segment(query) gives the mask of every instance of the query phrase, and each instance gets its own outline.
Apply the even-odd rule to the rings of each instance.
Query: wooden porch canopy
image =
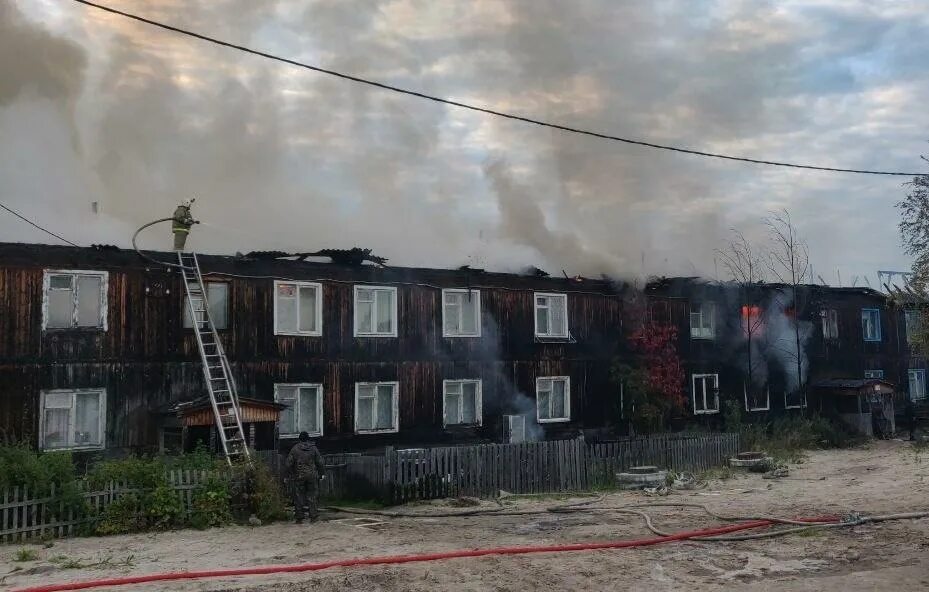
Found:
[[[196,400],[172,404],[162,413],[173,415],[180,419],[181,425],[185,427],[202,426],[215,426],[215,419],[210,399],[203,397]],[[281,412],[287,406],[271,401],[239,397],[240,414],[242,423],[273,423],[278,421]]]
[[[851,396],[862,395],[872,396],[875,395],[892,395],[895,391],[895,384],[880,379],[830,379],[818,381],[811,385],[821,395]]]

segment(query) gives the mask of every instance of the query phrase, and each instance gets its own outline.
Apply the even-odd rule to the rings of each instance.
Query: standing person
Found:
[[[909,441],[915,441],[915,413],[914,404],[911,399],[907,398],[905,408],[904,410],[906,423],[909,434]]]
[[[183,251],[192,225],[196,223],[190,212],[190,208],[195,199],[180,205],[176,209],[172,218],[172,230],[174,234],[174,251]]]
[[[303,521],[305,508],[307,508],[311,522],[315,522],[318,517],[318,502],[319,480],[324,471],[325,466],[321,454],[306,432],[300,432],[298,439],[298,443],[291,449],[286,462],[287,471],[292,481],[294,489],[294,499],[296,523],[300,525]]]

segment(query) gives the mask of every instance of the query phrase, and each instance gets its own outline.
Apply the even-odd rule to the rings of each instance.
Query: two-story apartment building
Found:
[[[576,435],[582,427],[604,426],[610,395],[609,364],[623,341],[623,300],[612,281],[458,270],[393,268],[352,262],[330,263],[266,257],[200,256],[209,305],[248,411],[249,433],[257,446],[270,447],[308,430],[329,450],[372,449],[387,445],[419,445],[518,438],[533,430],[539,438]],[[0,246],[0,435],[44,449],[105,450],[150,450],[209,440],[210,422],[178,421],[179,415],[203,409],[203,375],[179,274],[174,269],[147,261],[134,252],[108,247],[84,248],[6,243]],[[172,253],[150,253],[157,261],[174,262]]]

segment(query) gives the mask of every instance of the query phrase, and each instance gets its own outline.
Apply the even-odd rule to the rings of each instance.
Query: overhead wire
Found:
[[[45,228],[11,208],[1,203],[0,202],[0,207],[20,219],[41,231],[58,239],[74,247],[79,247],[81,246],[65,238],[60,235]]]
[[[925,173],[831,167],[745,157],[692,149],[625,137],[546,121],[522,115],[492,109],[426,93],[310,64],[252,48],[120,10],[88,0],[72,0],[78,3],[139,22],[224,47],[361,84],[467,110],[566,132],[643,147],[697,156],[762,165],[829,172],[893,176],[919,177]]]

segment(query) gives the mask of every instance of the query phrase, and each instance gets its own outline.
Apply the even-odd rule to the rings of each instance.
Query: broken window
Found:
[[[322,289],[320,284],[307,282],[283,282],[275,281],[275,334],[282,335],[303,335],[318,336],[322,334]]]
[[[864,341],[881,341],[881,334],[880,313],[879,309],[862,309],[861,313],[862,323],[862,331]]]
[[[397,337],[397,290],[393,287],[355,286],[355,336],[370,336]]]
[[[275,384],[275,400],[286,407],[281,411],[278,426],[280,437],[295,437],[301,432],[306,432],[312,436],[323,436],[323,393],[321,384]]]
[[[206,285],[208,307],[216,329],[223,330],[228,328],[228,284],[224,282],[207,282]],[[191,318],[190,308],[185,297],[183,305],[183,328],[192,328],[193,324]],[[203,308],[202,296],[194,295],[191,298],[194,310]],[[206,320],[205,313],[197,313],[198,319]]]
[[[909,390],[910,400],[920,400],[926,398],[926,369],[908,369]]]
[[[718,374],[692,374],[692,390],[694,414],[711,414],[719,412],[718,379]]]
[[[921,329],[922,321],[921,311],[917,309],[907,309],[904,311],[905,327],[907,343],[910,344],[914,343]]]
[[[821,311],[823,340],[835,340],[839,338],[837,312],[835,309],[825,309]]]
[[[505,441],[509,443],[520,443],[527,441],[526,430],[526,417],[523,415],[504,415],[505,425]]]
[[[537,337],[543,337],[564,338],[568,337],[567,308],[567,296],[563,294],[551,294],[535,293],[535,333]]]
[[[41,424],[40,449],[89,449],[102,448],[104,444],[105,424],[105,391],[101,389],[85,390],[65,390],[43,391],[41,395]]]
[[[398,382],[383,382],[381,383],[356,383],[355,410],[355,433],[392,432],[398,431]]]
[[[748,385],[744,385],[745,405],[747,411],[768,411],[770,408],[770,392],[768,386]]]
[[[692,304],[690,315],[690,331],[692,339],[714,339],[715,335],[715,304],[711,302],[701,302]]]
[[[805,408],[807,405],[805,391],[799,388],[791,392],[785,391],[785,409],[794,409]]]
[[[476,290],[454,289],[447,289],[442,291],[443,301],[443,337],[479,337],[481,333],[480,316],[480,292]]]
[[[444,425],[481,425],[482,421],[481,380],[447,380],[443,382],[444,412]]]
[[[537,379],[537,416],[539,423],[570,421],[570,382],[568,377],[544,377]]]
[[[46,271],[44,278],[46,294],[43,319],[43,327],[47,329],[94,328],[106,330],[107,290],[108,273],[93,271]]]

